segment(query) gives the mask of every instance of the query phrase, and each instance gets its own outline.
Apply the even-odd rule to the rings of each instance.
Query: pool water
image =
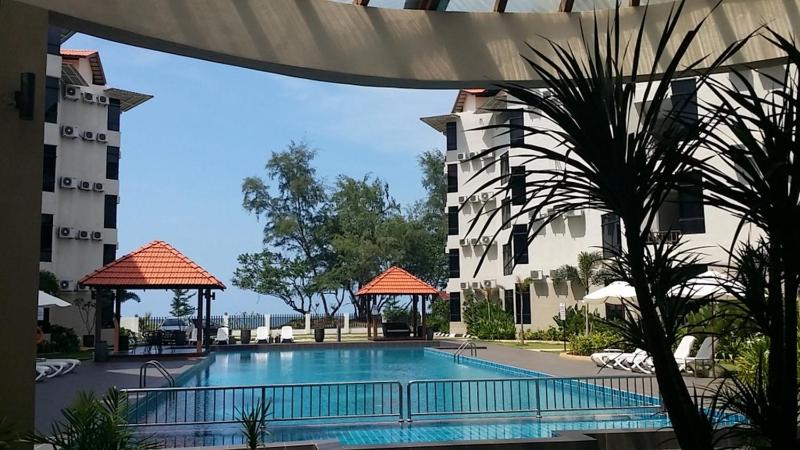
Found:
[[[459,364],[454,362],[452,355],[440,351],[416,347],[406,348],[354,348],[317,350],[311,349],[279,351],[249,351],[215,352],[212,363],[188,377],[182,377],[179,381],[182,386],[224,386],[370,381],[398,381],[404,384],[411,380],[426,379],[481,379],[502,377],[545,376],[531,371],[515,371],[500,365]]]

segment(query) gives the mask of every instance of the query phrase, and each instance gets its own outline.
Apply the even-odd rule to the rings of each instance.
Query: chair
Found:
[[[60,375],[66,374],[72,372],[75,368],[81,364],[80,360],[75,359],[61,358],[57,358],[55,359],[45,359],[39,364],[50,365],[56,364],[62,367],[59,373]]]
[[[621,356],[626,354],[622,349],[607,348],[600,352],[593,353],[589,358],[599,367],[604,367],[609,365],[610,361],[615,359]]]
[[[692,373],[696,376],[707,367],[713,366],[714,362],[713,355],[713,337],[706,337],[703,341],[698,351],[694,357],[685,357],[685,370]]]
[[[616,368],[628,371],[638,371],[645,372],[643,365],[648,358],[650,358],[649,354],[644,350],[637,348],[629,357],[615,360],[615,368]]]
[[[291,326],[284,326],[281,328],[280,339],[280,343],[288,343],[286,342],[293,343],[294,341],[293,334],[293,330]]]
[[[37,382],[47,377],[47,376],[53,369],[49,366],[44,365],[40,364],[35,365],[36,374],[35,381]]]
[[[37,366],[42,366],[46,367],[50,370],[46,375],[47,378],[53,378],[62,374],[67,373],[67,371],[71,370],[70,365],[65,362],[54,360],[47,360],[43,358],[37,358],[36,363]]]
[[[222,344],[220,343],[228,344],[230,340],[229,329],[226,327],[221,327],[217,330],[216,343],[217,344]]]
[[[198,329],[195,327],[193,327],[190,332],[190,333],[188,341],[189,344],[196,344],[198,340]]]
[[[686,369],[686,360],[689,356],[696,340],[695,336],[690,336],[686,335],[688,336],[684,336],[676,349],[674,355],[675,360],[678,365],[681,372],[684,372]]]
[[[265,343],[269,342],[270,338],[270,331],[269,327],[265,326],[261,326],[256,328],[256,343]]]

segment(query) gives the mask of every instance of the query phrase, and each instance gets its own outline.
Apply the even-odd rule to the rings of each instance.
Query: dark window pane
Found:
[[[116,244],[103,244],[103,261],[102,265],[104,266],[112,262],[116,259]]]
[[[514,310],[514,290],[504,290],[504,310],[508,312],[513,314]]]
[[[602,238],[603,256],[606,258],[612,257],[621,250],[621,227],[619,217],[613,214],[608,213],[601,216],[602,230]]]
[[[524,126],[523,111],[521,110],[513,110],[509,111],[510,143],[511,147],[519,146],[524,143],[524,131],[522,127]]]
[[[527,233],[527,225],[514,225],[512,231],[512,239],[514,254],[514,264],[526,264],[529,262]]]
[[[620,304],[605,303],[606,320],[625,320],[625,310],[624,306]]]
[[[117,218],[117,196],[113,195],[105,195],[104,222],[104,228],[116,228]]]
[[[449,252],[449,278],[460,278],[460,255],[458,249],[450,249]]]
[[[515,324],[531,324],[531,313],[530,292],[524,292],[522,293],[517,293],[516,298],[517,305],[515,317]]]
[[[120,100],[113,98],[109,98],[109,104],[107,108],[108,116],[107,125],[107,129],[113,131],[120,131],[120,117],[121,113]]]
[[[53,77],[46,77],[45,96],[45,121],[51,123],[57,123],[58,117],[58,107],[60,88],[60,82],[59,78]]]
[[[511,186],[512,204],[517,205],[525,205],[525,188],[526,177],[525,168],[522,166],[516,166],[511,168]]]
[[[448,207],[448,235],[458,235],[459,233],[458,208],[459,207]]]
[[[457,127],[456,122],[448,122],[446,125],[446,147],[448,151],[453,150],[457,150]]]
[[[40,253],[40,261],[45,262],[52,262],[53,231],[53,214],[42,214],[41,219]]]
[[[48,192],[53,192],[55,188],[56,168],[56,155],[57,147],[52,145],[44,145],[43,170],[43,183],[42,190]]]
[[[60,56],[61,38],[61,34],[62,30],[57,27],[52,26],[48,27],[47,46],[47,53]]]
[[[458,192],[458,168],[457,164],[449,164],[447,167],[447,192],[450,193],[454,192]]]
[[[503,275],[511,275],[513,270],[513,257],[512,246],[509,242],[509,244],[504,244],[502,248],[503,254]]]
[[[511,217],[511,201],[508,199],[503,199],[501,208],[501,217],[502,225],[501,229],[508,229],[511,225],[510,219]]]
[[[509,180],[508,176],[510,173],[510,166],[509,153],[507,152],[502,154],[500,158],[500,164],[501,184],[507,184]]]
[[[668,130],[672,127],[677,130],[681,127],[688,126],[695,126],[698,120],[698,110],[696,94],[696,83],[695,79],[687,79],[683,80],[677,80],[670,83],[672,93],[671,100],[671,112],[666,124]]]
[[[461,298],[460,293],[456,292],[452,292],[449,294],[450,312],[450,322],[461,322]]]
[[[119,166],[120,152],[119,147],[107,146],[106,176],[107,179],[118,180],[119,178]]]
[[[702,175],[698,172],[694,172],[688,175],[689,180],[683,183],[678,186],[679,218],[679,223],[682,234],[690,234],[705,233],[705,225],[703,195],[702,180]]]

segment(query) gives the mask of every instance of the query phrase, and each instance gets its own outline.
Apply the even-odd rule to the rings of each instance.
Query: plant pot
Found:
[[[247,329],[241,331],[241,343],[244,344],[249,344],[251,340],[251,330]]]
[[[324,341],[325,333],[325,329],[323,328],[319,328],[314,330],[314,335],[315,341],[319,343]]]
[[[130,349],[130,338],[127,336],[120,336],[119,340],[119,344],[118,347],[120,352],[127,351],[131,350]]]
[[[90,348],[94,347],[94,339],[96,337],[92,334],[86,334],[88,335],[83,335],[82,338],[83,347]]]
[[[431,341],[433,340],[434,332],[435,331],[431,328],[427,328],[426,331],[426,340]]]

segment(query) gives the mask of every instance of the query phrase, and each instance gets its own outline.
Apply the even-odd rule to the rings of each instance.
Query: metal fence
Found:
[[[277,422],[305,420],[330,420],[370,418],[393,418],[411,421],[417,419],[454,416],[526,414],[540,417],[545,414],[641,409],[661,409],[661,401],[656,391],[656,383],[653,376],[601,376],[573,378],[514,378],[471,380],[436,380],[412,381],[404,386],[399,382],[353,382],[285,385],[124,389],[130,403],[129,424],[133,426],[235,423],[242,413],[260,402],[269,404],[269,420]]]
[[[297,313],[291,314],[272,314],[270,317],[270,329],[279,329],[284,326],[290,326],[294,329],[305,329],[305,315]]]
[[[228,320],[228,325],[231,330],[239,330],[248,329],[253,330],[260,326],[263,326],[265,322],[265,316],[261,314],[250,314],[246,315],[231,315],[227,316]],[[139,330],[151,330],[159,328],[164,321],[173,317],[161,316],[143,316],[138,318],[139,322]],[[210,318],[210,322],[218,326],[223,325],[224,315],[212,315]],[[183,319],[187,324],[196,320],[196,316]],[[301,322],[304,320],[301,315],[296,315],[301,318]]]
[[[395,418],[402,419],[403,404],[403,388],[399,382],[346,382],[336,383],[248,386],[152,388],[124,390],[131,406],[128,422],[130,426],[216,424],[237,422],[242,413],[256,406],[260,401],[262,405],[268,405],[268,420],[277,422],[320,419]]]

